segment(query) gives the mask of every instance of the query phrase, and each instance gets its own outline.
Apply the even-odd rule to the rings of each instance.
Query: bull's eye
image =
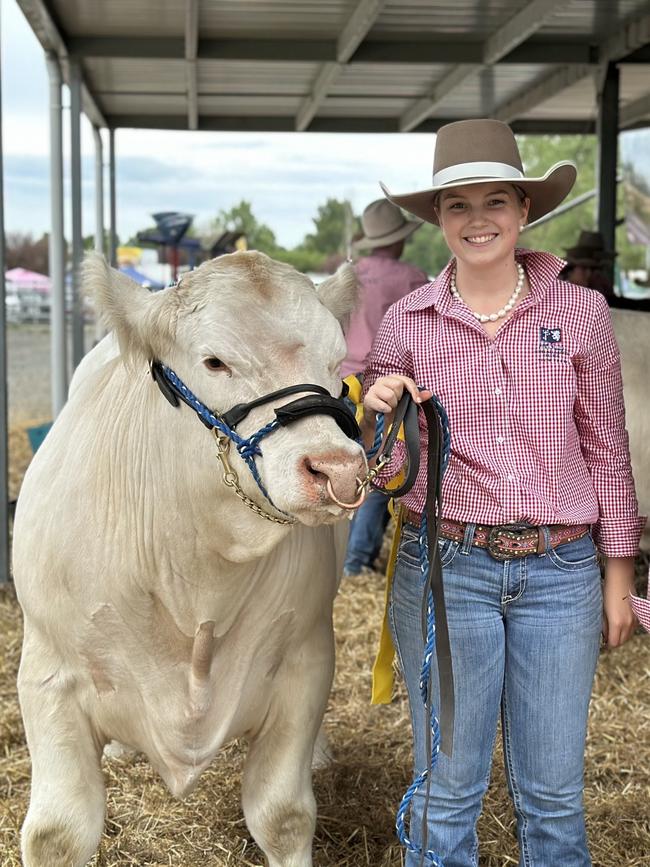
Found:
[[[203,360],[205,366],[208,370],[215,371],[222,370],[227,371],[228,369],[226,365],[219,359],[215,357],[209,357]]]

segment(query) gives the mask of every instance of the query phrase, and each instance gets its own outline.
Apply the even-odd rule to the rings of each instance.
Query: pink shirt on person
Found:
[[[365,366],[366,359],[379,326],[389,307],[414,289],[428,282],[429,278],[423,271],[407,263],[379,254],[360,258],[354,267],[361,286],[360,303],[358,308],[352,315],[346,333],[348,354],[342,365],[341,372],[342,377],[362,371]]]
[[[526,269],[531,290],[491,340],[464,303],[450,295],[451,262],[434,282],[425,285],[391,307],[383,321],[373,346],[364,378],[364,393],[379,376],[402,372],[437,395],[448,412],[451,435],[451,458],[442,484],[443,514],[446,518],[490,525],[523,522],[534,524],[593,524],[599,551],[608,556],[635,556],[646,518],[639,517],[625,425],[620,359],[606,300],[600,293],[557,279],[564,262],[549,254],[517,249],[516,256]],[[422,465],[414,488],[403,498],[404,506],[421,512],[425,501],[426,467]],[[404,459],[404,446],[398,441],[390,468],[382,473],[382,479],[394,474]],[[421,419],[421,448],[426,442],[426,429]]]

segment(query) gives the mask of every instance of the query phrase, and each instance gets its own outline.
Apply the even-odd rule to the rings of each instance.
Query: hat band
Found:
[[[478,161],[476,162],[460,163],[438,171],[433,174],[432,186],[441,186],[460,181],[482,177],[491,178],[501,178],[507,180],[524,179],[524,174],[514,166],[500,162]]]

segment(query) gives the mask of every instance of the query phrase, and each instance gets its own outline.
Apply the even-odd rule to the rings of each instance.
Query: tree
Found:
[[[429,223],[424,223],[407,241],[402,259],[420,268],[433,278],[444,268],[451,255],[447,246],[440,228]]]
[[[318,207],[316,216],[313,220],[316,230],[306,236],[302,246],[327,256],[333,254],[345,255],[350,241],[359,230],[359,220],[354,215],[349,202],[330,198],[325,204]]]
[[[45,233],[40,239],[35,240],[31,233],[11,232],[6,234],[5,267],[9,270],[20,267],[43,274],[49,274],[49,236]]]
[[[275,235],[271,228],[257,220],[252,211],[251,203],[243,199],[240,203],[228,210],[222,210],[213,223],[214,229],[224,229],[242,232],[246,237],[248,247],[265,253],[270,256],[275,256],[278,250],[278,246]]]

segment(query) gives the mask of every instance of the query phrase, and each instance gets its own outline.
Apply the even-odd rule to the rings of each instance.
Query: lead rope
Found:
[[[427,767],[418,774],[403,796],[396,815],[396,832],[401,844],[409,851],[419,856],[419,866],[445,867],[442,858],[427,847],[428,826],[427,821],[431,773],[436,764],[441,747],[441,726],[432,703],[431,667],[434,651],[444,658],[451,672],[451,665],[438,544],[438,519],[440,515],[441,481],[450,456],[450,435],[447,415],[440,401],[434,396],[420,405],[427,420],[428,438],[427,497],[420,528],[419,541],[420,563],[423,587],[423,634],[425,645],[420,678],[420,692],[429,724],[427,731]],[[406,830],[405,819],[411,808],[413,797],[426,783],[420,845],[413,842]],[[451,753],[453,742],[453,713],[454,709],[453,676],[448,684],[441,683],[441,700],[443,700],[444,726],[447,742],[445,751]],[[414,455],[419,456],[419,433],[417,439],[418,452],[414,452],[413,418],[417,427],[417,413],[411,409],[410,395],[406,392],[394,417],[398,428],[402,418],[411,429],[406,435],[411,460]],[[406,481],[394,495],[402,496],[414,484],[418,463],[416,459],[416,469],[409,467]],[[385,447],[379,459],[386,463],[398,432],[394,425],[390,433]],[[434,581],[437,605],[441,619],[442,641],[436,629],[434,594]],[[432,560],[428,556],[433,551]]]

